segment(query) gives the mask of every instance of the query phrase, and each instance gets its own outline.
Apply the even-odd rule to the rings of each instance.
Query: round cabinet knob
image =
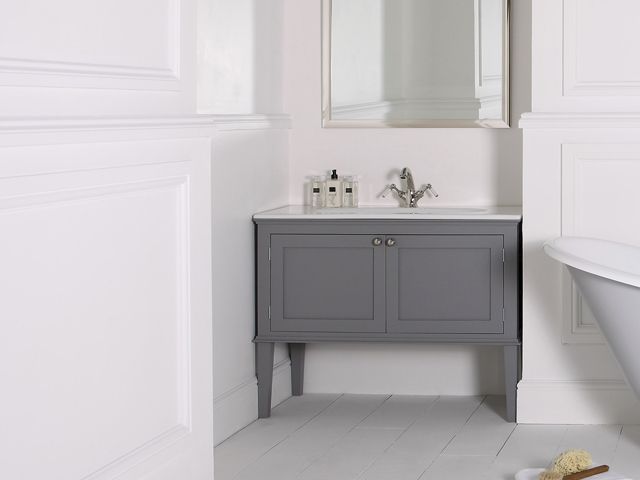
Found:
[[[388,238],[386,241],[386,245],[389,247],[392,247],[396,245],[396,241],[392,238]]]
[[[382,243],[382,239],[377,237],[372,240],[372,244],[375,246],[380,246]]]

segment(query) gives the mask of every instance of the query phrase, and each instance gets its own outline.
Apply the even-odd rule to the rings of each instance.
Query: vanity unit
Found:
[[[521,213],[519,208],[503,207],[481,209],[449,208],[390,208],[316,209],[297,205],[255,214],[257,265],[256,348],[259,418],[270,416],[274,347],[275,342],[286,342],[290,347],[293,395],[302,395],[305,344],[315,342],[406,342],[498,345],[504,349],[507,420],[516,421],[516,388],[521,368],[521,246],[520,241]]]

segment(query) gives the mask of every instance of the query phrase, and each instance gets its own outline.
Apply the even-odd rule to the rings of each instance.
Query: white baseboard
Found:
[[[214,399],[214,441],[216,446],[238,431],[257,419],[257,380],[255,376]],[[291,396],[291,361],[287,359],[274,365],[272,400],[272,407],[277,405]]]
[[[518,402],[517,419],[518,423],[540,424],[640,424],[640,403],[625,382],[616,380],[608,381],[566,381],[524,380],[518,384]]]

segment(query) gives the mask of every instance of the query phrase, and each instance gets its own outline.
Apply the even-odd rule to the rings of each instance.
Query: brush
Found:
[[[567,475],[557,472],[548,470],[541,473],[538,480],[580,480],[602,473],[609,471],[609,466],[605,465],[595,467],[585,470]]]
[[[594,467],[583,471],[568,475],[564,476],[562,480],[580,480],[602,473],[609,472],[609,466],[605,465]]]

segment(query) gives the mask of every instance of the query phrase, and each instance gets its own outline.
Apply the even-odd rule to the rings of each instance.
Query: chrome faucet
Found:
[[[381,195],[384,198],[389,191],[394,191],[403,202],[405,207],[409,208],[413,208],[417,207],[418,202],[425,194],[428,190],[436,199],[439,195],[433,188],[431,184],[424,185],[420,190],[416,190],[411,170],[406,167],[402,169],[400,176],[403,189],[399,189],[394,183],[387,186]]]

